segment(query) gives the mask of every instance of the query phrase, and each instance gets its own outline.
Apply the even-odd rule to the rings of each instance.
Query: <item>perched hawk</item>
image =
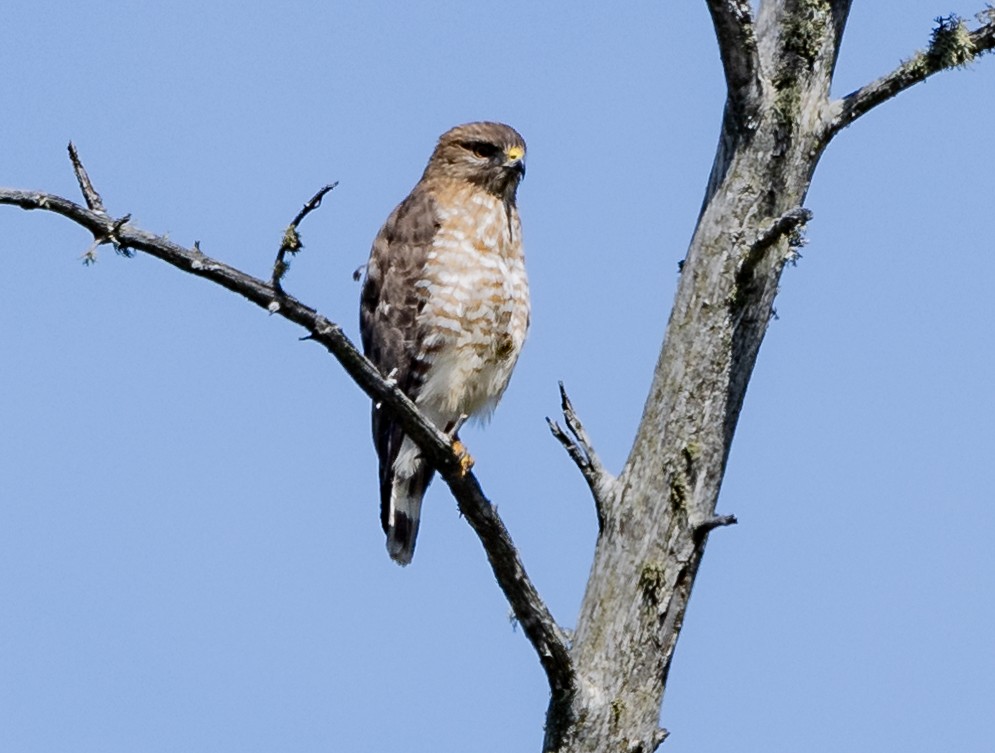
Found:
[[[450,431],[463,416],[489,416],[507,386],[529,326],[529,298],[515,192],[525,173],[525,142],[519,133],[505,124],[481,122],[457,126],[441,136],[419,183],[389,216],[373,243],[361,297],[360,323],[364,352],[384,375],[394,381],[442,431]],[[381,520],[391,558],[406,566],[413,557],[423,495],[434,473],[388,411],[372,406],[372,434],[379,460]]]

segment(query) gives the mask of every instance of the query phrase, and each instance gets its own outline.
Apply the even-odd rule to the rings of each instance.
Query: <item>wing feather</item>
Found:
[[[428,187],[420,183],[390,215],[374,241],[361,296],[360,327],[364,353],[378,368],[384,377],[391,377],[412,400],[417,399],[423,375],[417,360],[423,335],[419,330],[416,317],[424,304],[424,294],[415,284],[423,275],[428,254],[439,227],[435,202]],[[374,405],[372,411],[372,429],[374,445],[378,453],[382,527],[387,531],[394,463],[404,439],[401,427],[388,412]],[[421,480],[422,489],[427,486],[431,473],[426,469],[427,476]]]

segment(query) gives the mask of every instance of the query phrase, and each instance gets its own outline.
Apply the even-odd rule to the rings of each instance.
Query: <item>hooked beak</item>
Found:
[[[518,180],[524,179],[526,171],[525,162],[524,164],[525,153],[522,147],[516,146],[510,148],[505,151],[506,160],[504,164],[505,168],[515,173]]]

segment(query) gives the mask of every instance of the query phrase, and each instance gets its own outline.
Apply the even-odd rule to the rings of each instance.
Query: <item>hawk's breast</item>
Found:
[[[439,228],[427,255],[423,274],[415,284],[420,296],[416,330],[421,340],[417,358],[424,372],[424,381],[417,399],[419,405],[449,420],[462,415],[488,415],[505,389],[524,342],[529,322],[529,298],[518,214],[515,207],[484,191],[467,186],[453,195],[436,197]]]

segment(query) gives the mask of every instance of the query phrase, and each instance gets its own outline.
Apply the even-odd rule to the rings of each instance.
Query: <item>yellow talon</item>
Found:
[[[465,476],[473,466],[475,461],[469,453],[464,444],[458,439],[453,440],[453,450],[459,457],[460,477]]]

